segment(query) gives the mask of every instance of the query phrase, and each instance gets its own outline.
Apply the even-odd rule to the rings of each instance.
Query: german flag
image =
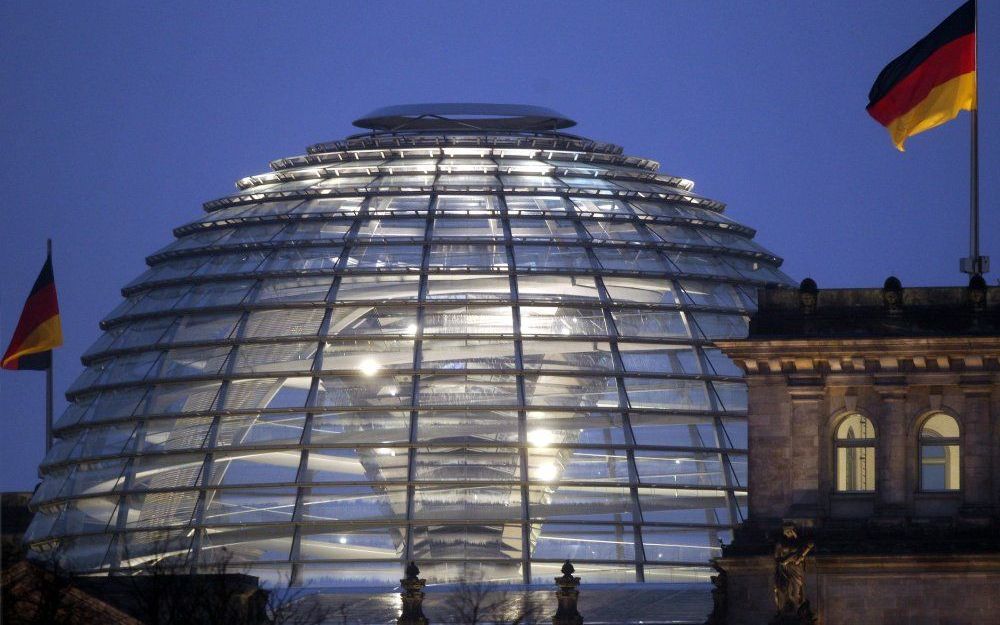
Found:
[[[961,110],[975,110],[977,105],[975,24],[976,12],[975,0],[969,0],[929,34],[883,69],[870,90],[867,110],[874,119],[887,128],[896,147],[902,152],[905,140],[909,137],[947,122],[955,118]]]
[[[14,370],[45,370],[51,367],[51,350],[62,345],[63,341],[57,297],[50,253],[38,277],[24,306],[12,339],[0,363],[3,369]]]

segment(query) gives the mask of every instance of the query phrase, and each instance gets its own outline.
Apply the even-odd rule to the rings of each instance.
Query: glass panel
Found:
[[[438,197],[435,208],[435,212],[451,213],[481,214],[491,212],[498,211],[497,199],[493,196],[467,196],[447,195]]]
[[[656,239],[639,226],[630,222],[612,221],[587,221],[586,227],[590,235],[596,240],[634,242],[646,242],[655,240]]]
[[[346,266],[350,268],[373,269],[390,268],[419,269],[422,261],[423,248],[419,245],[358,245],[352,248]]]
[[[614,377],[595,376],[581,377],[544,375],[538,376],[526,375],[524,381],[526,404],[533,406],[601,407],[618,407],[619,403],[616,383]]]
[[[702,348],[708,364],[708,368],[706,369],[706,373],[724,376],[743,376],[743,371],[719,349],[715,348]]]
[[[270,259],[264,268],[267,272],[282,271],[309,271],[332,270],[336,267],[342,248],[338,247],[295,247],[275,250],[271,255]]]
[[[259,523],[291,523],[295,504],[296,488],[256,488],[251,490],[229,490],[209,491],[206,500],[206,509],[204,515],[204,524],[210,526],[236,524],[241,525]]]
[[[624,378],[630,405],[634,408],[647,408],[685,410],[709,410],[711,407],[705,382],[690,380],[660,379],[649,378]]]
[[[318,277],[292,278],[282,278],[268,279],[263,281],[254,300],[256,304],[266,304],[300,302],[325,302],[332,283],[332,277]]]
[[[483,410],[455,412],[421,411],[418,420],[418,440],[425,442],[434,442],[464,444],[485,443],[509,443],[518,441],[518,418],[516,412]]]
[[[325,220],[321,221],[312,219],[308,220],[295,219],[280,233],[274,237],[274,241],[340,241],[344,239],[351,225],[351,220],[329,221]]]
[[[165,414],[206,411],[211,408],[221,385],[220,381],[208,381],[206,382],[194,382],[175,384],[162,384],[150,388],[144,402],[136,414]],[[109,414],[99,409],[98,413],[104,415]]]
[[[713,313],[693,313],[692,317],[695,325],[703,337],[710,339],[720,339],[747,338],[749,318],[742,315],[728,315]]]
[[[553,196],[508,196],[505,200],[509,213],[513,215],[524,214],[545,214],[550,213],[563,214],[567,213],[572,206],[569,200],[561,197]]]
[[[548,239],[577,240],[588,238],[578,232],[574,221],[570,219],[543,219],[511,218],[510,223],[512,237],[517,238]]]
[[[488,374],[459,376],[433,374],[421,376],[419,403],[423,406],[464,406],[493,405],[498,406],[518,404],[515,376],[509,375]]]
[[[629,417],[636,440],[641,440],[643,445],[682,447],[733,447],[727,441],[720,439],[719,432],[716,428],[714,417],[703,415],[632,412]],[[745,420],[726,420],[741,424],[745,433]],[[733,437],[737,434],[734,426]],[[738,440],[745,442],[745,437]]]
[[[707,306],[742,309],[744,307],[733,286],[726,283],[701,280],[680,280],[680,287],[691,303],[701,306]]]
[[[369,334],[378,335],[395,335],[414,336],[417,331],[417,310],[413,308],[401,308],[358,306],[354,307],[346,306],[338,306],[332,310],[328,331],[328,336],[359,335]]]
[[[635,462],[640,481],[644,484],[665,485],[669,486],[683,484],[706,486],[727,486],[732,479],[732,474],[727,478],[720,453],[702,453],[690,451],[651,451],[643,450],[635,452]]]
[[[516,367],[513,341],[509,339],[427,339],[422,342],[422,360],[421,369],[512,369]]]
[[[297,449],[287,451],[261,452],[246,452],[237,456],[216,456],[212,464],[211,473],[213,484],[234,485],[294,482],[299,465],[300,453]]]
[[[208,563],[219,560],[233,564],[244,562],[265,561],[277,560],[287,562],[292,544],[293,527],[279,527],[255,528],[251,526],[246,528],[206,529],[199,555],[199,563]]]
[[[852,414],[841,421],[836,430],[836,438],[840,440],[874,440],[876,435],[874,425],[866,418],[859,414]]]
[[[510,299],[510,284],[508,276],[457,274],[429,274],[428,278],[427,291],[427,300],[443,300]]]
[[[374,375],[362,378],[328,377],[321,378],[317,393],[316,406],[360,406],[407,407],[411,405],[412,385],[412,376]]]
[[[493,218],[439,218],[434,221],[433,238],[464,238],[476,237],[503,238],[504,234],[499,219]]]
[[[507,257],[505,247],[501,245],[483,244],[435,244],[430,247],[428,266],[436,268],[485,268],[499,270],[507,268]]]
[[[418,239],[423,240],[427,226],[427,218],[389,218],[368,219],[360,221],[357,237],[359,241],[366,241],[374,239]],[[384,199],[405,199],[403,198],[380,198]]]
[[[311,433],[311,443],[319,445],[350,444],[388,444],[408,442],[409,438],[410,419],[409,412],[403,411],[387,412],[383,411],[373,412],[351,412],[321,413],[314,415]]]
[[[390,528],[383,527],[369,528],[303,527],[300,539],[300,557],[304,560],[353,560],[362,558],[367,559],[384,559],[397,561],[401,557],[405,543],[403,536],[403,528],[394,527]]]
[[[450,525],[416,526],[412,527],[413,541],[413,556],[420,561],[428,562],[438,558],[447,558],[455,561],[430,563],[420,571],[426,571],[427,578],[440,582],[457,582],[470,579],[486,579],[500,583],[515,583],[520,581],[520,568],[518,560],[521,552],[521,531],[519,525],[498,523],[487,525]],[[476,561],[479,559],[505,557],[511,560],[505,564]]]
[[[920,449],[920,486],[923,491],[955,491],[960,489],[960,458],[958,445],[935,445],[922,442]]]
[[[291,414],[267,414],[228,416],[221,419],[216,443],[217,447],[238,446],[285,445],[297,445],[300,441],[305,421],[304,414],[295,413]]]
[[[561,275],[553,276],[531,275],[521,275],[517,277],[518,295],[521,300],[550,301],[600,301],[600,296],[592,276],[571,276]]]
[[[359,212],[363,198],[352,198],[310,198],[306,200],[293,211],[293,214],[307,214],[328,213],[332,215]]]
[[[391,586],[399,581],[401,564],[397,562],[337,562],[325,564],[303,564],[300,569],[300,577],[303,585],[315,587],[356,586],[360,587],[377,586]]]
[[[193,518],[199,494],[197,491],[180,491],[182,492],[135,493],[126,498],[127,513],[126,518],[126,525],[127,529],[175,526],[188,526]]]
[[[392,459],[377,458],[374,450],[362,449],[346,449],[310,450],[306,471],[301,481],[308,483],[365,481],[383,481],[387,479],[399,479],[399,466],[405,466],[405,455],[397,459],[392,454]],[[395,476],[391,470],[386,471],[385,463],[396,465]],[[401,476],[405,479],[405,471]]]
[[[192,308],[222,306],[229,306],[238,304],[244,300],[255,282],[249,281],[232,281],[202,284],[192,287],[189,293],[177,303],[177,308]]]
[[[578,563],[574,562],[575,574],[579,576],[586,575],[586,579],[591,580],[595,583],[614,584],[630,584],[636,582],[635,565],[630,563],[620,564],[612,564]],[[562,562],[538,562],[532,561],[531,568],[533,583],[542,585],[551,584],[551,580],[561,575]]]
[[[249,314],[244,331],[244,337],[249,338],[317,336],[325,311],[321,308],[305,309],[271,310],[254,311]]]
[[[680,345],[630,343],[619,343],[619,350],[626,371],[634,373],[664,373],[697,374],[701,372],[697,355],[692,347]]]
[[[560,521],[578,520],[585,521],[631,522],[633,506],[628,487],[610,484],[596,487],[561,484],[558,488],[536,485],[530,487],[530,512],[532,519]]]
[[[245,273],[253,273],[268,256],[269,251],[253,250],[243,250],[239,252],[215,255],[196,272],[196,276],[215,276]]]
[[[676,304],[677,300],[672,282],[668,279],[655,279],[606,276],[603,280],[610,297],[617,303],[661,304],[665,305]]]
[[[415,275],[388,275],[384,276],[343,276],[337,290],[335,300],[339,302],[352,301],[416,300],[418,295],[419,277]]]
[[[609,344],[605,342],[585,341],[550,341],[524,340],[523,345],[523,360],[525,369],[560,370],[595,370],[614,371],[614,363]]]
[[[631,207],[619,200],[600,198],[572,198],[572,201],[578,213],[595,213],[632,215]],[[581,182],[589,188],[596,188],[590,184],[589,179],[585,179]],[[606,188],[612,188],[612,185]]]
[[[354,486],[316,487],[308,488],[303,498],[302,520],[306,522],[329,521],[377,520],[390,520],[405,519],[407,490],[405,486],[369,485]]]
[[[584,247],[562,245],[515,245],[515,255],[518,269],[591,269],[591,264]]]
[[[629,484],[629,475],[627,458],[625,450],[579,449],[559,449],[530,447],[528,455],[529,476],[531,480],[542,482],[593,482]],[[529,446],[532,437],[529,432]],[[538,431],[533,431],[535,438]]]
[[[391,339],[389,340],[341,340],[327,343],[324,347],[321,367],[323,371],[356,371],[365,376],[374,375],[384,369],[396,369],[409,370],[413,369],[414,345],[413,340]]]
[[[417,449],[415,479],[419,481],[504,482],[517,482],[520,478],[520,454],[516,448],[464,447]],[[461,494],[453,491],[449,498],[453,501],[462,500]],[[428,486],[422,486],[420,490],[429,490]],[[517,511],[516,517],[521,516]],[[508,498],[512,495],[504,494]],[[494,494],[502,492],[497,490]]]
[[[705,489],[639,488],[639,501],[645,522],[679,522],[726,525],[730,522],[726,492],[719,490]]]
[[[612,310],[612,315],[620,336],[625,337],[673,338],[678,337],[687,338],[689,335],[682,312],[676,311],[655,311],[636,309]]]
[[[940,439],[959,438],[959,427],[957,421],[952,417],[946,414],[938,413],[926,420],[921,428],[920,437],[926,440],[935,441]]]
[[[609,270],[643,271],[652,272],[670,272],[673,268],[654,250],[617,247],[595,247],[594,251],[603,268]]]
[[[151,420],[146,423],[143,439],[139,450],[145,452],[154,452],[180,450],[198,450],[206,443],[208,432],[212,422],[212,417],[200,417],[198,418],[172,419],[161,419]]]
[[[555,444],[620,444],[625,442],[621,414],[616,412],[577,412],[527,411],[527,442],[532,447],[544,447]]]
[[[577,308],[549,306],[545,307],[535,306],[522,306],[520,310],[521,320],[521,334],[526,335],[597,336],[606,336],[608,331],[603,311],[599,308]]]
[[[456,306],[445,308],[426,308],[424,316],[423,335],[448,334],[513,334],[513,323],[511,310],[510,306]]]
[[[305,377],[292,377],[290,378],[268,378],[245,380],[238,380],[231,382],[224,397],[224,405],[226,409],[299,408],[305,406],[311,384],[311,378]]]
[[[876,476],[875,447],[837,447],[836,451],[837,463],[837,491],[851,491],[874,492]]]
[[[421,486],[414,491],[414,519],[421,520],[519,520],[521,516],[521,493],[518,485],[480,485],[465,488]],[[481,479],[477,471],[469,471],[469,479]],[[492,471],[487,479],[494,480]],[[517,558],[520,553],[509,554]],[[472,468],[465,465],[465,469]]]
[[[592,525],[548,523],[544,525],[535,525],[533,528],[538,537],[532,557],[541,559],[568,560],[575,562],[582,560],[634,560],[635,555],[633,531],[631,526],[613,525]]]
[[[206,347],[175,349],[166,352],[157,367],[153,369],[147,377],[151,379],[156,378],[175,378],[195,376],[209,376],[218,374],[226,363],[232,348],[228,346],[221,346],[217,347]]]
[[[205,458],[205,454],[175,454],[167,456],[148,456],[136,458],[133,462],[134,477],[130,488],[137,491],[159,489],[188,488],[197,485],[202,472]]]
[[[159,341],[173,344],[189,342],[214,341],[221,341],[231,337],[240,318],[240,312],[194,315],[187,315],[179,317],[176,323],[162,337]]]
[[[376,197],[371,199],[369,210],[372,214],[380,214],[394,212],[420,214],[425,214],[428,210],[430,200],[429,196],[399,196],[395,197]],[[418,236],[422,236],[423,230]]]
[[[241,345],[238,349],[233,374],[299,373],[307,372],[311,370],[318,343],[314,342],[306,343],[274,344],[251,344]]]
[[[667,562],[671,561],[684,562],[697,562],[706,561],[710,558],[721,556],[720,542],[730,543],[731,539],[731,531],[696,530],[651,526],[647,526],[642,529],[644,551],[647,561]]]
[[[737,412],[746,411],[748,406],[748,397],[746,387],[744,382],[730,382],[714,381],[710,383],[719,400],[721,409],[726,411]]]

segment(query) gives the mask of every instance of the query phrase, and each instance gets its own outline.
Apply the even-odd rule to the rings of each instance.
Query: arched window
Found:
[[[836,490],[842,492],[871,492],[875,490],[876,476],[875,453],[876,431],[870,420],[859,414],[852,414],[841,421],[836,430],[835,437],[836,477]]]
[[[919,437],[920,489],[924,491],[954,491],[960,489],[960,451],[959,428],[957,421],[951,416],[941,413],[936,413],[926,420],[920,428]]]

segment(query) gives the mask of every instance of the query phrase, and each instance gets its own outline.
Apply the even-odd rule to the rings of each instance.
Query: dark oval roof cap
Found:
[[[379,108],[352,123],[357,127],[381,131],[406,130],[471,130],[531,131],[564,129],[576,125],[575,121],[553,110],[538,106],[514,104],[466,103],[427,103],[402,105]]]

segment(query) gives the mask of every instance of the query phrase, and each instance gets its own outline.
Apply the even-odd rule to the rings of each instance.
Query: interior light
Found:
[[[534,447],[546,447],[554,442],[554,435],[549,429],[536,429],[527,433],[527,440],[530,445]]]
[[[406,328],[406,332],[411,335],[415,335],[417,331],[417,324],[415,323],[410,323]]]
[[[374,359],[369,358],[362,361],[359,366],[359,369],[362,374],[368,377],[374,376],[379,371],[381,367]]]
[[[339,538],[339,543],[342,544],[346,544],[347,542],[347,538],[342,536],[342,537]]]
[[[544,465],[540,466],[536,472],[536,477],[541,480],[546,482],[550,482],[556,479],[558,475],[558,468],[555,463],[551,462]]]

